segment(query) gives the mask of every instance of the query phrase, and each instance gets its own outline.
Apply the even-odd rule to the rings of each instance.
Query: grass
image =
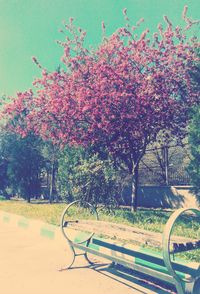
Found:
[[[132,213],[129,209],[118,209],[113,213],[107,213],[106,211],[100,210],[99,213],[100,219],[104,221],[113,222],[138,227],[138,228],[161,233],[163,232],[164,226],[172,212],[160,210],[140,209],[136,212]],[[62,212],[67,205],[62,203],[57,204],[39,203],[33,202],[29,204],[24,201],[6,200],[8,201],[0,201],[0,210],[24,216],[24,217],[41,220],[54,225],[59,225]],[[174,229],[175,234],[182,236],[196,239],[200,239],[200,217],[194,218],[191,222],[191,216],[184,215],[184,216],[179,218],[177,222]],[[193,261],[200,262],[200,250],[196,250],[184,253],[177,254],[178,257]]]
[[[66,206],[66,204],[48,204],[44,202],[44,203],[39,204],[35,202],[29,204],[24,201],[20,201],[9,200],[5,201],[1,201],[0,204],[0,210],[1,210],[19,215],[32,219],[42,220],[42,221],[55,225],[59,225],[60,219],[61,214],[64,209]]]

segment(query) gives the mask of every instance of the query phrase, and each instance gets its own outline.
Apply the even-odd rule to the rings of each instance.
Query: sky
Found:
[[[15,96],[17,92],[24,91],[32,87],[32,83],[35,78],[40,76],[40,71],[32,61],[32,56],[36,56],[42,65],[49,70],[55,70],[61,62],[62,49],[56,42],[56,40],[64,41],[63,36],[58,30],[63,28],[63,20],[67,21],[72,16],[75,20],[75,24],[87,31],[87,45],[97,46],[101,41],[101,24],[104,20],[106,27],[106,34],[109,36],[118,28],[124,25],[124,20],[122,10],[127,7],[127,13],[133,25],[141,18],[145,19],[142,29],[149,28],[152,33],[155,31],[158,23],[163,22],[163,15],[167,15],[172,22],[176,25],[184,24],[181,18],[184,5],[188,5],[188,15],[194,19],[199,19],[200,4],[200,0],[110,0],[41,0],[0,0],[0,95]],[[199,32],[196,27],[194,30],[195,34]]]

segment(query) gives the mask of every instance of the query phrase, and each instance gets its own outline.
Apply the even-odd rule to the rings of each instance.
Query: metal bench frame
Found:
[[[139,254],[145,261],[148,257],[148,253],[142,253],[132,250],[104,241],[99,240],[94,237],[95,232],[91,233],[86,239],[79,241],[70,240],[66,234],[64,228],[66,228],[70,221],[65,221],[65,217],[69,208],[73,205],[81,202],[78,200],[69,204],[65,209],[61,217],[61,229],[64,236],[67,240],[73,255],[73,258],[71,264],[65,268],[67,269],[71,268],[77,256],[83,255],[90,264],[94,264],[88,257],[87,253],[89,253],[102,257],[115,263],[129,268],[155,278],[166,282],[175,285],[178,294],[200,294],[200,265],[190,268],[190,266],[182,265],[171,260],[171,256],[174,253],[198,249],[199,247],[199,241],[195,244],[188,246],[178,246],[181,244],[174,244],[174,250],[170,250],[170,243],[172,231],[177,219],[185,212],[189,211],[200,216],[200,210],[193,208],[185,208],[179,209],[172,214],[166,223],[163,235],[162,245],[163,257],[152,256],[153,263],[163,265],[165,266],[168,272],[166,273],[153,269],[141,264],[137,264],[132,261],[126,260],[126,259],[96,250],[90,247],[93,242],[98,243],[98,246],[107,247],[112,246],[112,251],[119,252],[123,251],[130,256],[136,256]],[[182,268],[186,274],[188,269],[187,278],[182,278],[177,272],[177,268],[180,272]],[[98,214],[95,208],[89,203],[85,202],[91,209],[96,216],[96,219],[99,220]],[[84,253],[77,253],[76,249],[77,249]],[[73,222],[79,222],[77,220]]]

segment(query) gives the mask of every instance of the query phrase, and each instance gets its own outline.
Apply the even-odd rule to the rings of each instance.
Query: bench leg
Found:
[[[84,256],[86,260],[90,265],[94,265],[94,262],[91,261],[88,256],[87,251],[86,253],[85,251]],[[88,247],[90,243],[91,239],[90,238],[87,242],[86,246]]]
[[[199,294],[200,292],[200,277],[196,277],[196,279],[191,283],[186,283],[185,289],[185,293],[188,294]]]
[[[66,268],[68,269],[72,268],[72,266],[74,263],[76,255],[74,248],[71,246],[70,245],[71,249],[73,255],[71,264]]]
[[[75,258],[77,255],[75,252],[75,250],[73,246],[72,247],[72,243],[71,245],[69,241],[68,244],[69,242],[69,246],[72,254],[72,259],[71,263],[67,266],[59,269],[59,271],[67,270],[71,268],[72,268],[73,263],[74,265]]]
[[[73,245],[69,240],[68,242],[72,255],[72,259],[71,263],[67,266],[59,269],[59,271],[71,269],[75,261],[75,258],[78,256],[84,256],[86,260],[90,265],[94,265],[95,263],[91,261],[88,257],[87,252],[81,253],[76,253],[75,249]],[[87,242],[87,246],[89,246],[90,240],[90,238]]]
[[[84,256],[86,260],[90,265],[94,265],[95,263],[91,261],[88,257],[87,253],[84,253]]]

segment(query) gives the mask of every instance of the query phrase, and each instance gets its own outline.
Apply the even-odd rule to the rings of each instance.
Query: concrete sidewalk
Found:
[[[114,294],[142,294],[169,293],[151,285],[145,285],[143,281],[132,279],[128,280],[111,273],[107,270],[99,271],[89,268],[85,262],[80,257],[75,264],[77,268],[70,270],[61,272],[57,270],[70,262],[71,256],[67,244],[60,231],[59,228],[45,224],[39,221],[28,220],[18,216],[5,213],[0,210],[0,293],[5,294],[49,294],[58,293],[105,294],[109,293]]]

